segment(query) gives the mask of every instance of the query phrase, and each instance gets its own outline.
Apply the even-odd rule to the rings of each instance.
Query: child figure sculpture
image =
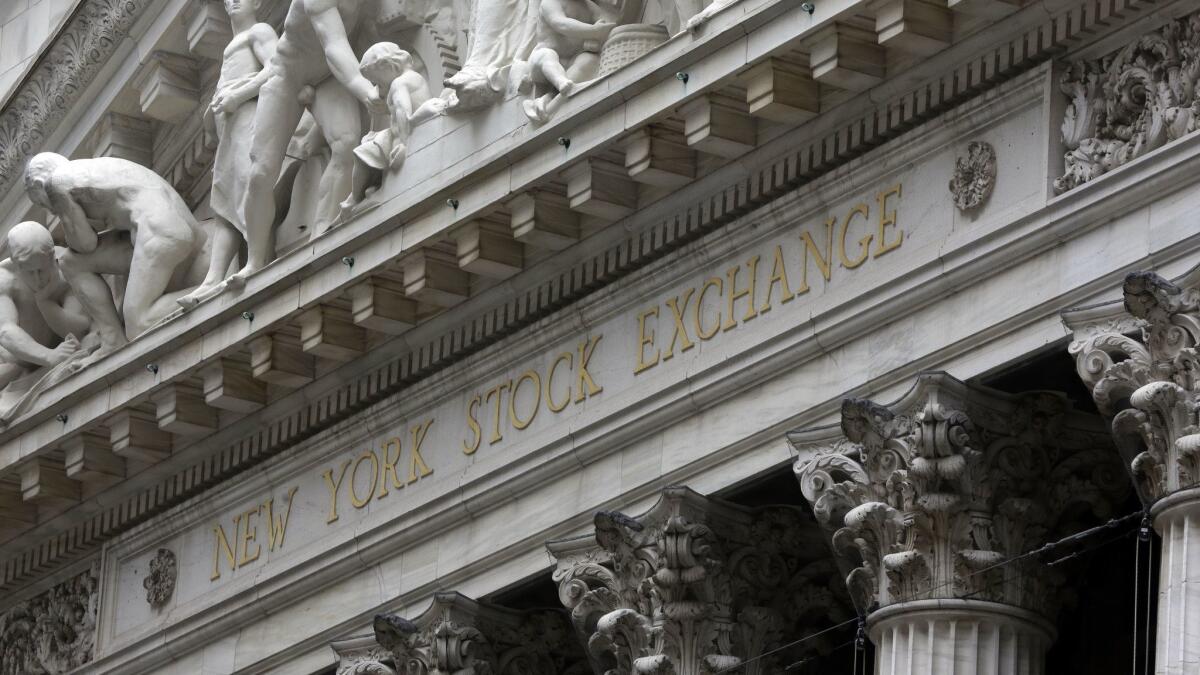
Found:
[[[572,94],[578,84],[594,79],[598,73],[601,47],[616,23],[615,9],[590,0],[541,0],[537,26],[537,44],[530,57],[530,81],[522,83],[522,89],[533,87],[533,97],[522,102],[523,110],[533,124],[546,123],[568,96]]]
[[[370,173],[395,173],[401,168],[406,158],[407,143],[413,127],[445,112],[447,101],[432,96],[426,78],[415,70],[411,55],[393,42],[380,42],[367,49],[360,62],[360,70],[363,76],[378,88],[380,95],[386,102],[387,111],[386,115],[373,115],[371,128],[354,151],[356,159],[353,193],[342,205],[343,213],[363,198]]]

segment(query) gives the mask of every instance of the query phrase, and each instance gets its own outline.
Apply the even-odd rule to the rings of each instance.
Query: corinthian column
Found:
[[[1102,413],[1112,418],[1112,433],[1144,502],[1149,505],[1155,529],[1162,539],[1159,576],[1155,672],[1161,675],[1192,675],[1200,671],[1200,432],[1198,377],[1200,373],[1200,275],[1193,271],[1180,287],[1151,272],[1131,273],[1123,287],[1125,315],[1096,321],[1103,309],[1090,308],[1065,313],[1066,322],[1076,328],[1076,341],[1071,345],[1079,373]],[[1125,333],[1141,334],[1137,339]]]
[[[1045,393],[1017,396],[967,386],[943,373],[925,374],[901,400],[887,407],[860,398],[843,401],[840,426],[793,432],[788,438],[801,456],[794,467],[804,495],[829,533],[855,605],[867,619],[868,634],[876,648],[876,673],[894,675],[1034,675],[1044,672],[1044,656],[1055,637],[1052,620],[1057,608],[1058,575],[1035,558],[1019,556],[1067,533],[1058,519],[1088,509],[1098,518],[1110,518],[1109,503],[1129,490],[1103,430],[1092,417],[1070,411],[1065,398]]]

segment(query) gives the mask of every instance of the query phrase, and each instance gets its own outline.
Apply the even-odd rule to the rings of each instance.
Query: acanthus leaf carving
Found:
[[[819,521],[831,532],[833,548],[847,571],[847,585],[860,613],[910,600],[968,597],[1013,605],[1050,615],[1055,611],[1056,574],[1029,558],[1002,567],[998,566],[1046,542],[1060,524],[1054,519],[1086,509],[1103,519],[1128,489],[1104,436],[1070,411],[1064,398],[1047,393],[1012,396],[970,388],[942,373],[926,374],[899,403],[886,407],[860,398],[843,401],[841,432],[850,445],[829,437],[830,452],[798,460],[795,469],[803,491]],[[813,444],[818,436],[830,437],[828,429],[792,433],[792,442]]]
[[[772,652],[785,642],[784,636],[803,633],[807,625],[824,625],[848,617],[848,605],[829,561],[819,556],[818,529],[804,530],[804,513],[787,506],[750,509],[700,495],[685,488],[667,488],[655,508],[636,518],[610,511],[595,514],[595,536],[551,542],[547,545],[557,562],[554,578],[577,631],[587,643],[594,672],[614,675],[621,673],[697,675],[737,668],[748,674],[775,672],[795,660],[796,654],[821,653],[830,646],[818,641],[805,644],[801,649]]]
[[[73,670],[91,661],[94,655],[96,635],[99,574],[98,564],[30,599],[19,602],[0,614],[0,675],[56,675]]]

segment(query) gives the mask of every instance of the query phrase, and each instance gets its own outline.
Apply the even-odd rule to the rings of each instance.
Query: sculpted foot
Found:
[[[71,372],[78,372],[90,365],[100,360],[124,346],[124,343],[116,345],[102,345],[88,356],[80,358],[70,363],[67,368]]]
[[[224,283],[225,286],[233,290],[240,290],[245,287],[246,280],[261,268],[255,265],[248,264],[236,273],[230,276]]]
[[[203,284],[188,294],[175,300],[185,311],[189,311],[194,308],[200,303],[221,293],[226,285],[222,282],[213,284]]]

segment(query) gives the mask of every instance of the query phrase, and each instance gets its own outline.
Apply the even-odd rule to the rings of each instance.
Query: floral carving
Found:
[[[338,656],[338,663],[336,675],[396,675],[395,671],[391,666],[391,654],[377,643],[373,636],[359,636],[335,642],[330,645]]]
[[[573,639],[567,618],[560,610],[520,611],[477,602],[457,592],[436,593],[430,608],[413,620],[387,615],[376,615],[374,627],[376,641],[394,660],[396,671],[401,675],[585,675],[590,672],[580,646]]]
[[[1112,417],[1112,430],[1118,447],[1129,465],[1142,498],[1148,503],[1179,490],[1200,484],[1200,404],[1197,399],[1200,358],[1196,348],[1200,340],[1200,286],[1181,287],[1151,272],[1135,272],[1127,276],[1123,288],[1125,310],[1139,321],[1140,339],[1116,331],[1093,333],[1069,347],[1076,360],[1077,371],[1102,413]]]
[[[1050,615],[1055,611],[1054,589],[1059,576],[1032,558],[992,570],[992,566],[1041,546],[1053,534],[1072,525],[1061,520],[1088,511],[1098,518],[1109,517],[1112,504],[1128,493],[1128,485],[1102,431],[1068,410],[1065,398],[1043,392],[1017,397],[973,389],[943,374],[929,374],[897,404],[885,407],[862,399],[847,399],[842,404],[840,433],[852,444],[796,463],[797,478],[819,521],[831,531],[834,550],[849,569],[846,582],[859,611],[917,599],[968,597],[1009,604]],[[794,445],[830,434],[827,428],[791,434]]]
[[[20,602],[0,614],[0,675],[55,675],[73,670],[92,660],[94,651],[98,595],[98,569],[94,567],[31,599]]]
[[[953,196],[955,204],[960,211],[968,211],[979,207],[990,195],[994,188],[997,171],[995,149],[987,142],[974,141],[968,144],[967,156],[957,158],[954,173],[949,183],[949,189]]]
[[[786,506],[749,509],[700,495],[685,488],[667,488],[656,506],[638,518],[603,511],[595,516],[595,537],[550,542],[548,546],[558,565],[554,575],[562,602],[571,612],[572,623],[586,641],[595,673],[710,673],[735,668],[746,675],[778,672],[805,655],[826,652],[831,645],[815,639],[795,648],[774,652],[789,636],[804,634],[812,627],[846,619],[850,613],[830,562],[821,555],[819,528],[803,529],[804,513]]]
[[[149,573],[143,580],[147,601],[153,608],[158,609],[166,605],[172,596],[175,588],[177,573],[177,562],[175,554],[171,550],[164,548],[159,548],[155,556],[149,563]]]
[[[1070,101],[1061,128],[1065,154],[1065,174],[1054,181],[1057,192],[1065,192],[1196,130],[1200,123],[1200,98],[1196,94],[1196,85],[1200,75],[1200,14],[1192,14],[1145,35],[1119,51],[1099,59],[1073,62],[1062,76],[1060,88]]]
[[[54,44],[33,72],[0,113],[0,194],[6,192],[21,174],[25,162],[47,139],[110,57],[149,4],[149,0],[84,0],[67,26],[59,32]]]

